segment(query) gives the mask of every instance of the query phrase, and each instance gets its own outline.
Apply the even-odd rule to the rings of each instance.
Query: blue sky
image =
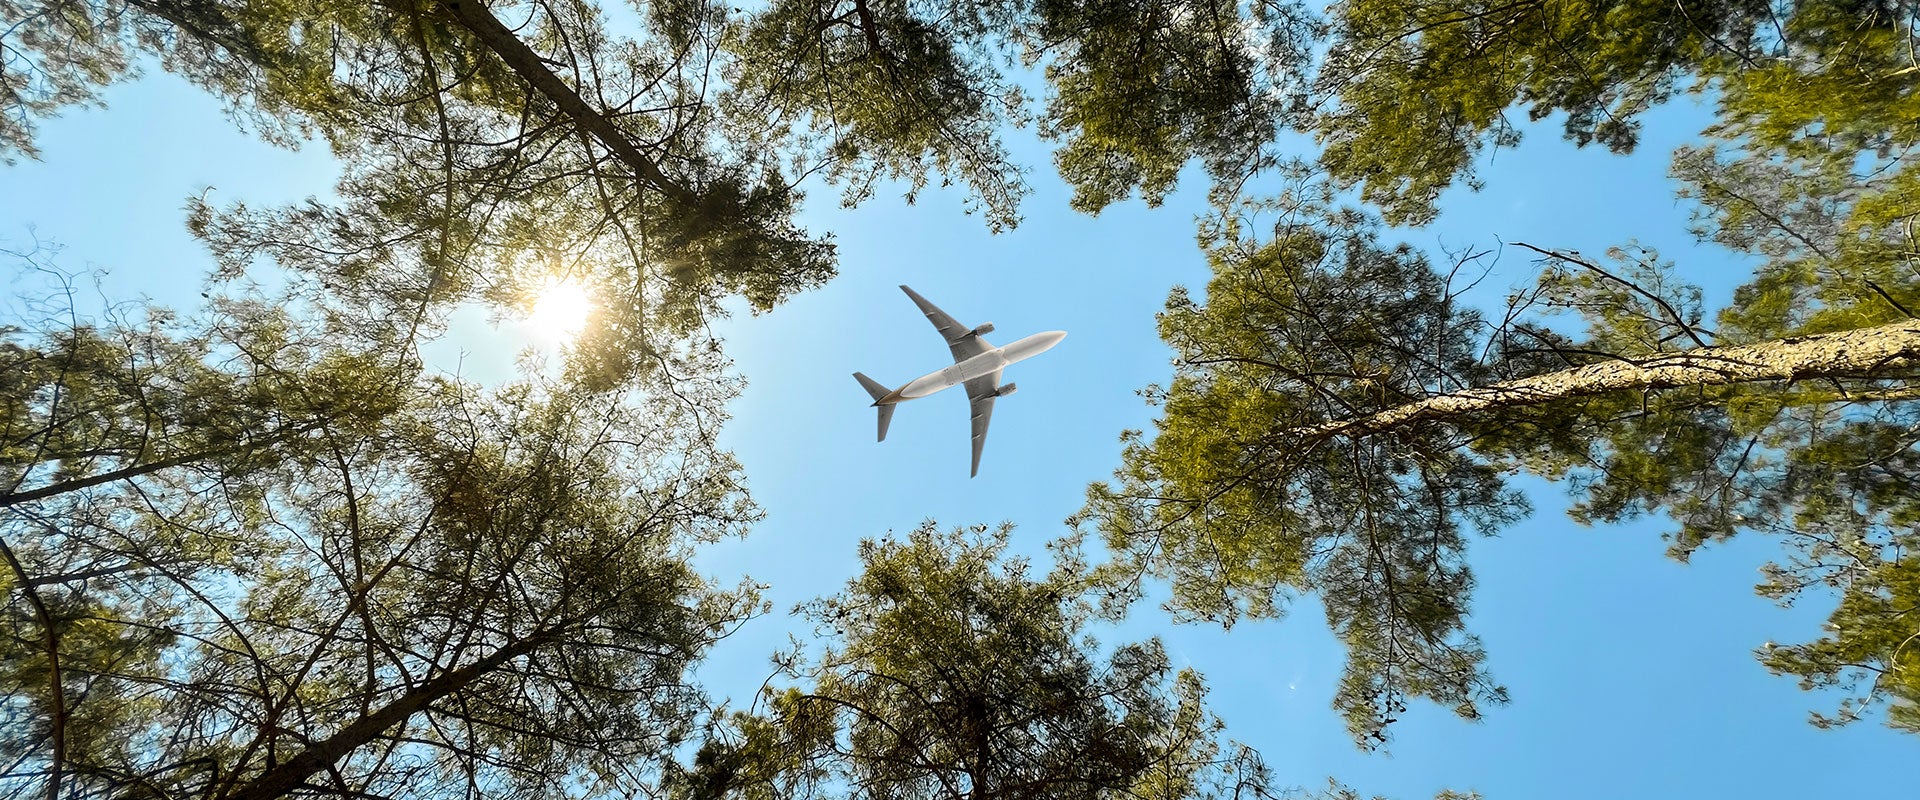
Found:
[[[1021,228],[993,237],[953,191],[930,190],[912,207],[886,192],[858,210],[839,210],[833,188],[815,187],[803,220],[811,229],[833,231],[840,246],[840,277],[762,317],[740,315],[718,327],[738,368],[750,381],[723,439],[744,462],[753,494],[769,515],[752,536],[705,552],[701,567],[728,583],[746,573],[767,584],[777,609],[719,646],[698,673],[712,694],[745,704],[770,671],[765,656],[790,635],[810,636],[784,614],[793,604],[835,590],[858,569],[856,542],[933,518],[946,525],[1015,522],[1017,549],[1036,554],[1080,505],[1085,487],[1117,466],[1121,430],[1150,427],[1151,413],[1134,392],[1171,374],[1152,319],[1173,284],[1203,287],[1207,276],[1191,224],[1205,189],[1193,174],[1160,210],[1126,202],[1095,218],[1072,213],[1042,144],[1018,132],[1010,142],[1035,183]],[[1490,798],[1897,796],[1911,787],[1903,773],[1920,742],[1871,722],[1825,732],[1805,724],[1807,709],[1829,709],[1836,698],[1807,694],[1758,667],[1749,652],[1765,640],[1798,641],[1814,636],[1831,600],[1818,597],[1783,611],[1750,592],[1772,543],[1754,538],[1708,549],[1685,566],[1663,558],[1658,522],[1587,529],[1566,521],[1558,487],[1526,483],[1537,510],[1531,520],[1470,548],[1480,584],[1472,620],[1514,702],[1468,724],[1433,706],[1415,705],[1398,725],[1390,756],[1356,751],[1329,705],[1344,657],[1311,597],[1295,601],[1287,619],[1234,627],[1173,626],[1150,604],[1118,629],[1096,632],[1108,642],[1162,635],[1177,661],[1203,671],[1231,736],[1259,748],[1285,781],[1315,786],[1330,774],[1365,792],[1417,799],[1444,787],[1481,790]],[[183,200],[212,187],[217,199],[265,206],[327,192],[335,169],[322,147],[279,151],[233,129],[213,100],[172,77],[157,73],[109,92],[110,109],[71,112],[42,128],[43,161],[0,167],[0,246],[26,250],[33,236],[62,244],[61,267],[103,269],[107,296],[194,305],[209,261],[183,227]],[[1523,241],[1595,253],[1633,237],[1658,248],[1719,301],[1750,267],[1716,248],[1694,246],[1666,170],[1666,154],[1699,130],[1702,111],[1682,105],[1649,115],[1641,155],[1626,159],[1562,143],[1555,119],[1528,128],[1526,143],[1486,164],[1487,192],[1449,192],[1436,225],[1404,235],[1420,247]],[[852,370],[894,385],[943,365],[946,349],[896,285],[907,283],[965,323],[995,322],[997,342],[1052,328],[1071,332],[1058,348],[1006,371],[1021,392],[998,403],[979,478],[968,480],[966,399],[951,392],[900,407],[886,443],[873,442],[873,414]],[[482,314],[464,314],[457,339],[435,346],[439,363],[481,379],[508,369],[518,333],[486,331]],[[1509,249],[1490,284],[1497,290],[1526,280],[1529,259]]]

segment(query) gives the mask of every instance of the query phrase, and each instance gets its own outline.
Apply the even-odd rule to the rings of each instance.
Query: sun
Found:
[[[550,341],[569,341],[582,330],[594,310],[595,305],[588,289],[579,282],[569,279],[551,281],[539,292],[526,323],[534,334]]]

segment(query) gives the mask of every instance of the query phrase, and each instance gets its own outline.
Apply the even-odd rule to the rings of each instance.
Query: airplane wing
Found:
[[[901,289],[914,301],[947,342],[956,363],[991,349],[992,345],[979,336],[969,336],[970,328],[960,323],[905,285],[900,285]]]
[[[978,469],[994,403],[997,396],[998,382],[1001,372],[997,370],[991,374],[970,380],[965,384],[969,398],[972,432],[972,464],[970,477],[977,476]]]

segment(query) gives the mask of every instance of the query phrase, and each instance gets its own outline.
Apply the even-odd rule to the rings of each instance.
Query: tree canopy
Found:
[[[709,645],[757,608],[752,590],[712,587],[685,564],[693,544],[738,534],[758,515],[741,488],[737,465],[710,440],[730,384],[713,376],[635,398],[525,381],[490,390],[350,358],[370,344],[250,305],[178,320],[153,310],[142,318],[8,334],[8,431],[6,513],[0,532],[7,633],[0,656],[11,714],[1,741],[9,794],[44,785],[49,797],[178,796],[265,798],[316,793],[439,796],[505,791],[530,796],[629,791],[649,783],[648,764],[684,736],[705,704],[683,672]],[[314,408],[315,396],[374,401]],[[221,434],[238,444],[208,448],[200,440]],[[254,437],[224,425],[259,426]]]
[[[1462,531],[1493,532],[1518,522],[1528,507],[1505,478],[1522,471],[1564,481],[1577,497],[1576,519],[1612,522],[1654,512],[1671,516],[1675,557],[1744,531],[1779,535],[1786,552],[1759,590],[1785,603],[1818,586],[1841,594],[1829,637],[1807,645],[1762,647],[1762,662],[1808,683],[1858,688],[1836,719],[1857,719],[1860,706],[1887,704],[1890,724],[1911,730],[1915,653],[1901,598],[1915,567],[1910,504],[1914,379],[1920,327],[1909,312],[1916,284],[1913,240],[1899,201],[1880,195],[1879,179],[1829,171],[1838,160],[1713,162],[1707,149],[1680,152],[1675,172],[1701,202],[1701,231],[1764,259],[1754,278],[1707,325],[1700,292],[1654,252],[1629,244],[1598,258],[1523,244],[1541,257],[1539,279],[1495,319],[1462,304],[1458,292],[1480,276],[1473,252],[1441,267],[1407,246],[1384,246],[1369,216],[1336,208],[1327,185],[1310,183],[1283,200],[1270,235],[1241,220],[1217,227],[1205,301],[1176,290],[1161,318],[1161,333],[1177,353],[1175,380],[1150,396],[1165,409],[1152,438],[1133,438],[1115,482],[1094,487],[1086,514],[1116,555],[1108,579],[1130,587],[1143,572],[1172,578],[1176,611],[1218,620],[1279,614],[1291,592],[1316,591],[1353,659],[1337,700],[1356,736],[1381,742],[1406,696],[1426,696],[1470,718],[1507,695],[1482,667],[1487,656],[1465,625],[1473,583]]]
[[[797,646],[775,659],[789,685],[765,690],[763,713],[739,712],[712,731],[682,783],[689,797],[768,797],[851,796],[983,800],[994,798],[1158,798],[1273,797],[1280,791],[1256,753],[1242,745],[1218,740],[1222,724],[1204,708],[1205,688],[1196,671],[1173,669],[1159,640],[1117,646],[1104,654],[1084,629],[1092,616],[1080,565],[1068,558],[1044,578],[1029,577],[1027,560],[1006,555],[1011,527],[940,530],[930,520],[901,539],[864,540],[859,550],[865,570],[840,594],[805,604],[798,611],[825,643],[817,647]]]
[[[1784,603],[1824,590],[1839,598],[1824,637],[1757,649],[1769,670],[1853,692],[1821,725],[1880,713],[1897,729],[1920,732],[1915,375],[1920,366],[1918,7],[1909,0],[1604,0],[1253,2],[1210,0],[777,0],[747,8],[697,0],[607,6],[588,0],[0,0],[0,161],[36,156],[37,123],[153,63],[220,97],[235,122],[280,145],[324,140],[342,166],[333,196],[265,209],[208,195],[189,200],[186,223],[215,259],[207,308],[82,314],[57,299],[43,318],[0,321],[0,688],[0,791],[64,796],[573,795],[1187,798],[1275,793],[1256,753],[1221,738],[1198,673],[1175,670],[1157,640],[1102,649],[1085,631],[1165,578],[1178,620],[1280,616],[1295,593],[1317,593],[1350,660],[1334,701],[1358,742],[1379,745],[1408,703],[1426,698],[1470,719],[1508,700],[1473,629],[1469,536],[1520,526],[1530,508],[1508,480],[1521,472],[1563,482],[1581,522],[1665,514],[1674,557],[1735,536],[1774,535],[1783,547],[1759,591]],[[1018,125],[1038,129],[1081,212],[1135,197],[1157,206],[1196,161],[1212,190],[1200,237],[1213,274],[1203,292],[1175,289],[1159,324],[1176,357],[1153,434],[1131,433],[1115,480],[1094,486],[1077,521],[1106,551],[1092,567],[1071,537],[1044,578],[1007,553],[1008,530],[918,531],[861,546],[864,572],[841,593],[795,609],[824,642],[778,654],[782,684],[739,713],[711,717],[688,665],[761,606],[752,585],[718,587],[688,566],[695,545],[740,533],[759,516],[715,431],[736,388],[707,324],[736,300],[760,312],[833,276],[833,240],[798,226],[802,181],[818,174],[856,204],[885,183],[961,182],[991,231],[1018,224],[1028,176],[1003,139]],[[1465,303],[1484,252],[1430,256],[1384,228],[1430,222],[1447,187],[1476,184],[1480,157],[1552,116],[1573,143],[1632,151],[1645,112],[1685,91],[1711,103],[1715,122],[1672,160],[1697,231],[1758,265],[1727,305],[1709,309],[1685,268],[1629,241],[1599,257],[1532,243],[1538,271],[1498,310]],[[418,350],[466,303],[513,310],[563,280],[586,285],[600,309],[558,373],[487,388],[427,374]],[[287,283],[269,295],[241,279],[267,269]],[[1290,158],[1289,133],[1318,143],[1312,158]]]
[[[228,99],[239,118],[281,141],[321,132],[351,165],[341,196],[378,204],[383,213],[419,206],[380,243],[445,216],[450,241],[415,243],[415,260],[449,262],[440,281],[498,278],[499,264],[473,247],[539,248],[484,232],[523,215],[606,247],[634,280],[656,259],[699,280],[653,300],[673,305],[741,291],[760,308],[827,275],[826,251],[791,227],[793,191],[778,175],[824,172],[862,199],[883,176],[923,187],[932,175],[965,182],[995,228],[1014,223],[1025,182],[999,140],[1002,125],[1031,123],[1060,143],[1055,162],[1083,210],[1094,211],[1137,192],[1155,204],[1187,162],[1202,160],[1217,190],[1235,197],[1251,175],[1277,166],[1275,138],[1288,130],[1314,135],[1325,172],[1400,223],[1430,221],[1439,191],[1472,174],[1477,153],[1518,142],[1517,109],[1534,121],[1561,113],[1568,138],[1624,152],[1636,146],[1641,114],[1682,91],[1709,92],[1727,124],[1762,141],[1845,139],[1851,146],[1912,139],[1911,3],[1806,1],[1770,5],[1749,0],[1453,2],[1346,0],[1318,8],[1295,2],[873,2],[869,0],[782,0],[747,9],[694,1],[650,4],[613,34],[596,4],[429,2],[283,5],[239,0],[100,0],[84,4],[15,1],[1,145],[31,155],[35,119],[90,99],[146,54]],[[1036,103],[1022,70],[1042,66],[1045,96]],[[549,198],[543,203],[512,202],[519,193]],[[720,248],[731,262],[701,264]]]
[[[630,36],[611,33],[604,14],[594,3],[534,3],[512,9],[474,2],[300,3],[105,0],[95,3],[9,4],[7,16],[20,19],[7,53],[23,64],[9,83],[11,127],[0,144],[31,153],[31,120],[66,103],[85,101],[146,56],[227,100],[237,120],[280,142],[321,135],[343,164],[335,198],[270,210],[195,201],[189,218],[231,279],[264,258],[302,278],[310,292],[340,302],[381,307],[416,332],[453,304],[475,300],[522,308],[545,282],[571,278],[591,285],[602,309],[576,359],[582,375],[606,385],[654,365],[654,353],[696,330],[725,297],[740,296],[761,311],[832,274],[832,244],[799,230],[791,219],[800,196],[768,154],[729,142],[706,79],[716,54],[695,35],[712,9],[697,4],[655,8]]]
[[[1913,69],[1907,48],[1920,21],[1912,4],[1410,4],[1351,2],[1333,5],[1310,127],[1323,145],[1316,164],[1279,168],[1290,188],[1272,199],[1226,197],[1202,233],[1215,273],[1202,298],[1176,289],[1160,325],[1177,358],[1174,381],[1149,393],[1165,410],[1152,437],[1133,436],[1115,482],[1094,487],[1085,516],[1116,555],[1109,579],[1126,589],[1147,573],[1172,579],[1176,613],[1220,620],[1279,614],[1291,592],[1316,591],[1353,658],[1337,702],[1360,740],[1380,743],[1408,696],[1426,696],[1470,718],[1507,695],[1483,667],[1486,655],[1465,625],[1473,583],[1462,532],[1512,526],[1528,509],[1504,477],[1522,471],[1566,481],[1586,522],[1670,514],[1674,556],[1744,531],[1778,534],[1786,551],[1759,591],[1786,603],[1819,586],[1841,595],[1828,637],[1803,645],[1761,647],[1762,662],[1805,683],[1858,690],[1826,724],[1883,704],[1894,727],[1913,729],[1914,632],[1902,602],[1914,567],[1908,485],[1918,282],[1915,276]],[[1536,120],[1564,111],[1567,136],[1625,152],[1637,143],[1637,117],[1681,87],[1711,92],[1717,117],[1701,142],[1674,153],[1673,174],[1695,209],[1695,233],[1756,259],[1755,274],[1723,309],[1707,309],[1683,269],[1630,242],[1601,257],[1523,244],[1541,263],[1540,275],[1497,315],[1465,306],[1458,294],[1483,274],[1472,251],[1437,266],[1417,249],[1381,243],[1380,222],[1425,223],[1442,188],[1472,172],[1477,152],[1517,142],[1516,105]],[[1378,212],[1342,209],[1340,191],[1354,189]]]

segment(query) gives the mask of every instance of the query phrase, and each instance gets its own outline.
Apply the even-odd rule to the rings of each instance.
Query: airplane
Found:
[[[976,476],[995,398],[1014,394],[1016,387],[1014,383],[998,384],[1002,369],[1007,365],[1030,358],[1053,347],[1066,336],[1066,331],[1051,331],[1034,334],[1002,347],[993,346],[981,336],[995,329],[990,322],[968,329],[904,284],[900,288],[912,299],[945,340],[955,361],[953,365],[913,380],[896,389],[889,389],[858,371],[852,374],[872,397],[878,412],[878,441],[884,441],[892,415],[898,403],[931,395],[952,386],[964,384],[970,401],[972,428],[972,466],[970,477]]]

